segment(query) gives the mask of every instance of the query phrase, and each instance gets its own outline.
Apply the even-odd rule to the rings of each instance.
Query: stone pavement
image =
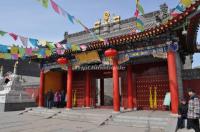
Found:
[[[78,119],[85,117],[85,119],[90,120],[95,120],[101,116],[104,121],[104,115],[110,117],[109,114],[113,115],[112,110],[94,110],[96,109],[90,110],[75,110],[69,111],[69,112],[63,109],[57,110],[59,109],[52,110],[50,113],[48,110],[44,109],[39,110],[36,109],[31,112],[27,112],[23,114],[19,115],[20,112],[8,112],[0,113],[0,132],[103,132],[135,132],[164,132],[164,130],[160,128],[150,128],[143,126],[126,125],[126,122],[124,122],[125,117],[136,117],[136,115],[141,117],[145,117],[148,115],[161,117],[162,115],[163,120],[166,116],[168,119],[168,114],[164,114],[161,112],[142,111],[136,112],[127,112],[118,114],[114,114],[114,115],[111,120],[102,125],[99,124],[99,121],[95,122],[80,120]],[[51,114],[49,113],[54,114],[53,112],[60,113],[60,115],[55,115],[50,118],[46,118]],[[120,124],[114,123],[114,119],[118,116],[117,122]],[[63,116],[61,115],[65,115],[65,118],[59,118]],[[37,111],[34,115],[33,111]],[[41,112],[37,114],[38,110]],[[96,115],[94,117],[94,114],[98,114]],[[185,131],[183,130],[183,132],[187,132]],[[121,123],[118,122],[121,121]]]

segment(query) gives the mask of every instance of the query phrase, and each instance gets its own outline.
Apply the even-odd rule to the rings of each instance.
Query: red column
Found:
[[[136,83],[135,74],[132,74],[133,79],[132,82],[133,80],[132,86],[133,84],[133,107],[136,108],[137,108],[137,104],[136,93],[137,92],[136,87]]]
[[[119,112],[120,110],[120,105],[119,90],[119,80],[118,65],[118,60],[115,58],[113,58],[113,100],[114,110],[115,112]]]
[[[100,79],[100,97],[101,105],[104,105],[104,79]]]
[[[72,107],[72,66],[69,65],[68,67],[67,78],[67,107],[66,105],[67,109],[71,109]]]
[[[44,99],[43,95],[44,87],[44,72],[42,69],[40,72],[40,83],[39,96],[39,104],[38,105],[39,107],[43,107],[44,105]]]
[[[178,99],[179,101],[178,96],[178,83],[177,78],[176,63],[176,56],[175,52],[171,51],[170,50],[167,54],[168,66],[168,71],[169,81],[169,85],[171,96],[171,112],[173,113],[177,113],[178,111],[178,101],[179,103]]]
[[[127,68],[127,79],[128,83],[127,81],[128,93],[128,109],[133,109],[133,84],[132,69],[132,65],[129,64]]]
[[[86,89],[85,93],[86,91],[85,96],[85,103],[86,107],[90,107],[90,88],[91,84],[90,86],[91,79],[90,81],[90,75],[89,71],[86,71]]]

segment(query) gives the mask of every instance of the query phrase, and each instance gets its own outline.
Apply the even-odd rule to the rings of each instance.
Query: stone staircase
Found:
[[[38,108],[32,108],[28,110],[27,109],[25,110],[27,114],[34,116],[38,116],[48,119],[48,118],[52,118],[52,117],[57,115],[58,114],[62,112],[58,109],[52,109]]]
[[[154,128],[159,129],[164,132],[174,132],[175,130],[176,125],[177,121],[176,118],[174,118],[170,116],[159,116],[159,114],[155,115],[156,114],[150,114],[150,112],[147,116],[144,111],[143,115],[141,112],[135,112],[133,115],[133,112],[129,112],[131,113],[124,113],[116,115],[115,115],[106,123],[109,125],[120,125],[130,127],[138,127],[145,128],[149,129],[149,130]]]
[[[97,125],[101,125],[105,123],[104,122],[111,118],[112,116],[111,112],[106,110],[94,110],[90,109],[74,110],[58,109],[54,109],[36,108],[31,108],[33,109],[29,109],[27,113],[27,110],[24,111],[26,111],[25,113],[30,115],[43,117],[43,118],[47,119],[51,118],[53,119],[57,119],[73,121],[85,122],[92,123]]]
[[[78,112],[71,110],[69,111],[64,111],[60,114],[52,118],[55,118],[60,119],[73,121],[86,122],[95,124],[100,125],[105,121],[112,117],[112,115],[108,114],[97,113],[83,112]]]
[[[37,108],[33,108],[29,110],[24,113],[29,114],[35,116],[40,116],[46,119],[56,119],[73,121],[78,122],[86,122],[91,123],[98,126],[107,125],[119,125],[123,126],[132,127],[145,128],[150,130],[155,128],[160,130],[160,132],[171,132],[175,131],[176,123],[177,123],[177,119],[169,115],[170,114],[169,112],[149,111],[137,111],[127,112],[115,113],[114,114],[112,110],[100,109],[83,109],[85,108],[69,110],[63,109],[53,109]]]

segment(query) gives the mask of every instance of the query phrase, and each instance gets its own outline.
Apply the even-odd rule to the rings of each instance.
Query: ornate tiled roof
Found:
[[[115,27],[119,25],[116,23],[111,23],[109,26],[109,32],[105,33],[102,33],[105,27],[107,26],[101,26],[100,30],[101,34],[100,35],[104,38],[109,38],[126,34],[131,33],[131,29],[133,28],[133,22],[134,22],[136,18],[134,17],[131,18],[123,20],[120,21],[119,27],[116,31],[115,28]],[[68,40],[69,42],[79,44],[88,43],[93,41],[97,41],[97,39],[93,38],[91,34],[85,31],[81,31],[83,32],[73,33],[75,34],[70,34]],[[156,26],[156,15],[158,15],[161,13],[158,11],[154,11],[156,12],[153,12],[146,14],[140,18],[143,20],[144,24],[144,28],[146,29],[151,28]],[[89,30],[95,31],[95,29],[93,28]]]
[[[89,34],[88,34],[85,32],[80,32],[69,36],[69,41],[78,43],[79,44],[84,44],[88,45],[87,50],[94,50],[104,48],[108,48],[112,46],[120,46],[126,44],[124,43],[129,43],[133,44],[136,42],[143,42],[141,41],[146,40],[149,38],[160,36],[160,35],[170,33],[168,32],[173,33],[172,31],[184,23],[185,23],[186,19],[187,18],[192,14],[196,12],[198,7],[200,3],[200,0],[196,0],[190,7],[186,8],[186,9],[183,13],[179,14],[166,22],[159,25],[155,25],[155,17],[154,17],[153,12],[150,16],[152,17],[146,17],[149,18],[147,22],[143,22],[145,23],[145,30],[142,32],[134,34],[130,34],[126,28],[122,28],[122,29],[118,31],[120,32],[105,34],[108,43],[104,44],[106,43],[97,40],[89,39]],[[72,53],[75,51],[69,50],[66,51],[67,54]],[[134,19],[134,18],[127,20],[124,21],[128,21],[131,23]],[[151,25],[151,23],[154,23],[154,24]],[[195,46],[193,45],[194,46],[189,46],[191,47]],[[149,26],[146,25],[150,24],[149,25]]]

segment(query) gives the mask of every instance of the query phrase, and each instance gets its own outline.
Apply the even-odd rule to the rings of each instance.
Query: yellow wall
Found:
[[[63,80],[63,76],[62,72],[48,71],[50,72],[45,73],[44,86],[44,92],[47,93],[49,89],[52,89],[53,91],[54,92],[61,89],[65,88]]]

